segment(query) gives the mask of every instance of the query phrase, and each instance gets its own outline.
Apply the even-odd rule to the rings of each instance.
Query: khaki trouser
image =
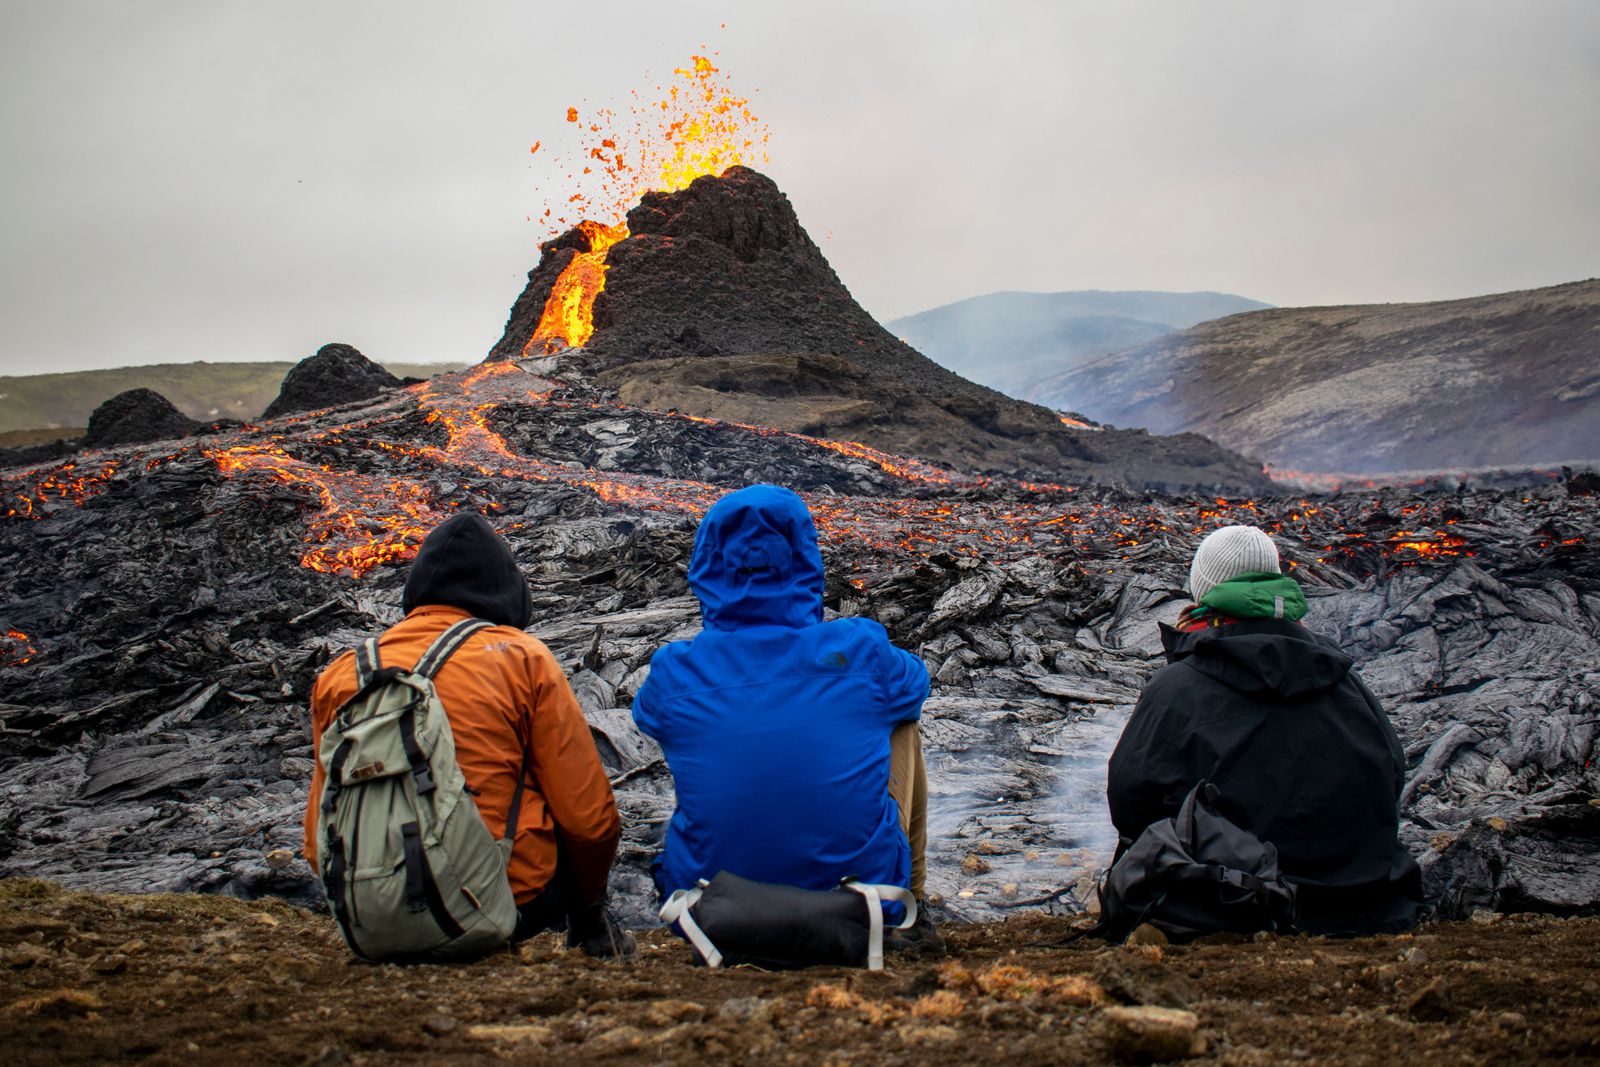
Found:
[[[927,781],[918,725],[915,721],[899,724],[891,734],[891,752],[890,775],[887,790],[898,806],[900,825],[910,844],[911,856],[911,873],[909,889],[920,902],[925,896],[926,858]]]

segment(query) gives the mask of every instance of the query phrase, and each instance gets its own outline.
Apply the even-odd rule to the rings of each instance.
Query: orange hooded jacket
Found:
[[[460,515],[449,520],[429,535],[411,569],[403,602],[408,616],[378,638],[383,665],[413,667],[433,640],[456,621],[475,616],[501,624],[474,633],[437,672],[433,682],[451,723],[459,765],[491,834],[502,837],[525,751],[529,766],[508,874],[517,904],[524,905],[540,896],[555,874],[559,844],[570,867],[574,906],[601,900],[621,831],[613,794],[588,727],[564,674],[545,645],[521,630],[531,613],[526,586],[506,545],[479,515]],[[353,650],[334,659],[316,680],[311,701],[314,758],[323,733],[339,709],[357,690]],[[317,811],[326,775],[316,760],[305,819],[305,855],[315,868]]]

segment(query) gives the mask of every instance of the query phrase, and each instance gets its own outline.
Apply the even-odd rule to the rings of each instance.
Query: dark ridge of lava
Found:
[[[86,447],[106,447],[118,445],[137,444],[186,436],[201,425],[184,415],[163,395],[147,388],[135,388],[118,394],[99,405],[90,416],[83,442]]]
[[[278,395],[262,413],[262,419],[273,419],[284,415],[315,410],[337,404],[362,400],[403,384],[401,380],[349,344],[331,343],[322,346],[314,355],[300,361],[286,374]]]
[[[185,415],[163,395],[151,389],[141,387],[123,391],[103,402],[92,411],[84,435],[0,449],[0,468],[33,466],[63,459],[83,450],[147,443],[211,432],[233,425],[230,419],[203,425]]]
[[[720,177],[702,177],[681,192],[647,192],[628,216],[629,237],[608,249],[605,288],[594,301],[594,333],[583,348],[560,353],[560,371],[589,374],[629,404],[767,426],[822,437],[860,441],[897,454],[914,455],[973,471],[1005,471],[1061,482],[1113,482],[1172,491],[1196,488],[1255,493],[1270,491],[1258,464],[1195,434],[1163,438],[1136,431],[1069,429],[1052,411],[974,384],[928,359],[889,333],[859,306],[806,233],[787,198],[769,178],[745,167],[732,167]],[[541,258],[512,309],[504,334],[487,357],[491,361],[519,358],[533,335],[553,286],[575,254],[590,251],[589,238],[577,228],[541,246]]]
[[[234,433],[242,427],[240,420],[225,418],[203,424],[187,417],[163,395],[146,387],[122,392],[99,405],[90,416],[86,433],[81,437],[10,448],[0,448],[0,468],[33,466],[59,460],[87,450]],[[401,380],[348,344],[331,343],[294,365],[285,376],[279,393],[262,414],[263,420],[370,400],[386,390],[421,381],[417,379]]]

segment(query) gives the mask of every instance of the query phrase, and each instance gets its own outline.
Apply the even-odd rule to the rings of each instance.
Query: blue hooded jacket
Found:
[[[698,531],[687,580],[702,604],[704,630],[692,640],[671,643],[658,651],[632,709],[638,727],[661,744],[675,781],[677,802],[654,873],[662,896],[726,870],[749,879],[826,890],[852,874],[868,882],[909,886],[910,854],[895,802],[887,795],[891,731],[899,723],[918,719],[930,685],[922,660],[893,646],[880,623],[855,617],[823,623],[824,574],[813,521],[802,499],[784,488],[759,484],[727,495],[710,508]]]

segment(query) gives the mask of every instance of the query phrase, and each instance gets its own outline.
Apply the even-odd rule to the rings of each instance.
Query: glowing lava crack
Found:
[[[439,484],[471,483],[471,497],[493,515],[515,482],[555,483],[582,489],[614,508],[692,517],[702,514],[727,488],[698,481],[554,462],[518,453],[491,424],[500,416],[530,408],[574,426],[619,417],[647,438],[653,425],[691,425],[708,435],[748,435],[820,464],[870,464],[878,477],[904,486],[903,495],[808,494],[824,544],[881,554],[880,566],[891,566],[895,557],[946,554],[991,560],[1041,553],[1113,566],[1199,537],[1216,526],[1242,521],[1260,524],[1291,544],[1290,564],[1314,575],[1324,567],[1402,565],[1473,554],[1445,499],[1412,505],[1389,517],[1372,497],[1331,502],[1210,499],[1197,504],[1116,498],[1066,487],[969,476],[851,442],[830,441],[764,428],[636,409],[577,391],[557,393],[558,384],[497,362],[416,385],[348,422],[320,412],[276,424],[277,433],[245,431],[239,440],[199,448],[223,477],[288,487],[306,505],[305,547],[300,562],[309,569],[358,577],[376,566],[410,559],[426,532],[456,506],[439,496]],[[104,454],[93,461],[4,477],[11,521],[39,520],[64,503],[76,505],[192,452]],[[408,431],[418,413],[423,425],[444,430],[444,444],[417,444]],[[879,567],[861,560],[855,577],[863,582]],[[350,456],[349,467],[326,461],[331,453]]]

